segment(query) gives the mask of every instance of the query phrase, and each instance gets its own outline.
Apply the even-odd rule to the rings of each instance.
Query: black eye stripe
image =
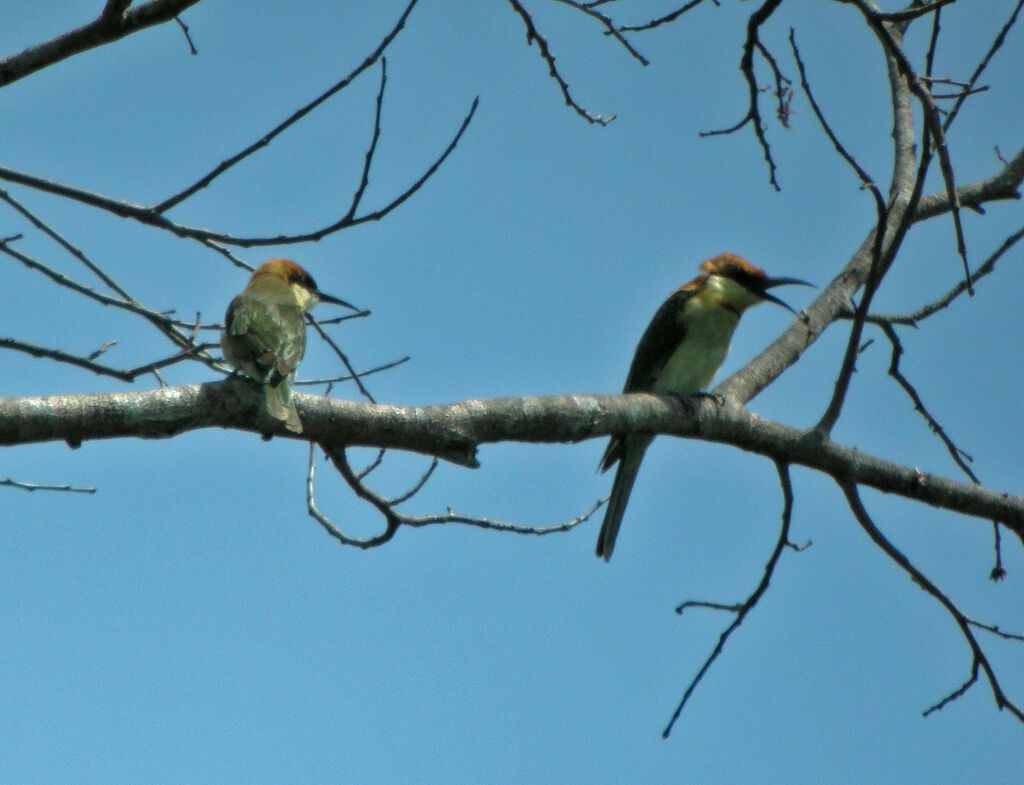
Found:
[[[745,271],[736,269],[731,269],[724,276],[730,278],[745,288],[752,291],[760,291],[763,287],[763,279],[758,276],[751,275]]]
[[[313,278],[307,273],[298,271],[294,271],[289,276],[289,283],[298,284],[311,291],[317,291],[317,286]]]

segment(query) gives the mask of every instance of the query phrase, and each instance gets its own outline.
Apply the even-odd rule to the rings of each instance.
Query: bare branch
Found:
[[[108,0],[100,16],[92,22],[55,38],[0,60],[0,89],[30,74],[82,52],[113,42],[144,28],[164,23],[171,20],[188,8],[196,4],[200,0],[151,0],[137,7],[125,10],[130,3],[123,0]]]
[[[391,499],[390,503],[392,507],[399,505],[409,500],[421,490],[433,474],[439,463],[438,459],[435,456],[432,460],[428,468],[423,474],[419,480],[404,493]]]
[[[369,181],[369,176],[374,154],[376,150],[381,130],[381,118],[384,92],[387,80],[386,65],[386,58],[381,57],[381,68],[380,87],[377,95],[373,130],[371,142],[365,154],[364,165],[360,182],[353,196],[349,209],[345,216],[346,220],[351,220],[355,215]]]
[[[887,324],[915,326],[924,319],[946,308],[966,290],[966,282],[960,281],[948,292],[937,300],[910,313],[897,315],[893,314],[873,314],[868,319],[874,323],[881,325]],[[997,261],[1024,236],[1024,226],[1011,235],[972,274],[971,282],[975,283],[982,278],[993,272]]]
[[[1024,724],[1024,713],[1005,695],[987,658],[971,629],[972,621],[961,612],[958,607],[899,550],[879,530],[862,504],[855,483],[848,481],[839,481],[840,486],[857,521],[873,542],[926,592],[938,601],[952,617],[964,636],[972,655],[971,676],[962,686],[941,701],[924,712],[925,716],[935,711],[964,694],[977,680],[979,669],[984,672],[998,709],[1006,709]]]
[[[345,448],[321,445],[328,457],[355,494],[376,509],[385,520],[385,528],[381,534],[368,538],[357,538],[347,535],[317,508],[314,497],[314,445],[311,441],[307,477],[307,507],[310,515],[333,537],[344,545],[367,549],[380,546],[391,540],[401,526],[420,528],[432,525],[459,524],[509,533],[543,535],[567,531],[589,519],[605,501],[600,500],[584,513],[569,521],[545,527],[531,527],[484,518],[459,515],[450,509],[440,515],[410,516],[398,512],[396,507],[416,494],[429,479],[437,465],[436,458],[410,490],[394,498],[385,498],[365,485],[363,479],[370,469],[378,465],[383,455],[382,450],[369,469],[357,474],[348,462]]]
[[[992,44],[975,69],[957,101],[950,110],[943,124],[943,129],[948,129],[954,120],[965,100],[973,91],[972,89],[993,58],[1005,41],[1007,35],[1015,24],[1024,2],[1024,0],[1018,0],[1008,20],[997,35]]]
[[[888,324],[882,324],[881,328],[890,342],[892,349],[888,372],[897,382],[911,399],[915,409],[925,420],[932,431],[942,441],[951,457],[956,464],[969,478],[975,485],[981,485],[980,480],[966,462],[974,460],[968,454],[954,444],[940,424],[931,414],[925,406],[915,388],[900,371],[900,358],[903,352],[903,348],[894,328]]]
[[[800,55],[795,39],[795,30],[790,27],[789,38],[794,58],[798,67],[802,89],[820,125],[836,151],[854,171],[860,180],[862,187],[870,192],[874,199],[878,223],[884,223],[886,206],[884,197],[875,182],[859,164],[839,140],[827,121],[811,90],[807,77],[805,67]]]
[[[83,487],[67,485],[49,485],[29,483],[14,480],[10,478],[0,479],[0,486],[17,488],[31,492],[39,490],[65,492],[75,492],[80,493],[95,494],[97,490],[95,487]]]
[[[556,0],[554,1],[571,7],[600,22],[605,29],[605,35],[612,37],[623,46],[629,54],[643,66],[649,65],[649,61],[634,48],[611,19],[595,9],[594,4],[583,3],[578,0]]]
[[[177,346],[191,350],[196,346],[192,338],[182,333],[166,315],[148,308],[130,299],[121,299],[103,294],[63,274],[10,246],[9,240],[0,240],[0,252],[18,260],[28,268],[40,272],[54,282],[105,306],[110,306],[139,315],[155,326]]]
[[[408,355],[403,357],[362,371],[350,373],[346,375],[325,378],[309,379],[300,379],[295,381],[293,386],[308,386],[341,383],[356,380],[360,380],[368,376],[373,375],[394,368],[407,362],[411,359]],[[325,322],[320,322],[321,326]]]
[[[766,51],[759,41],[759,28],[781,4],[782,0],[765,0],[764,4],[748,19],[747,34],[740,63],[740,70],[748,84],[748,111],[741,120],[731,127],[699,133],[701,137],[730,134],[751,123],[769,169],[769,182],[776,191],[781,190],[776,178],[776,167],[761,119],[758,103],[760,91],[754,71],[753,58],[754,51]],[[770,63],[775,62],[769,58]]]
[[[379,449],[373,461],[362,470],[355,475],[361,481],[379,467],[382,463],[387,451],[384,449]]]
[[[265,147],[279,135],[334,95],[344,89],[382,57],[383,53],[403,28],[408,17],[419,0],[411,0],[396,24],[371,54],[352,72],[294,113],[251,145],[224,161],[197,181],[180,192],[151,208],[151,212],[160,215],[204,188],[217,177],[256,151]],[[378,120],[379,116],[379,97],[378,99]]]
[[[775,58],[759,39],[756,43],[756,50],[768,64],[772,72],[775,87],[774,94],[776,98],[776,116],[779,122],[785,129],[789,129],[793,112],[791,105],[793,93],[791,80],[783,74]]]
[[[355,382],[360,394],[370,402],[375,402],[374,398],[367,388],[363,384],[361,380],[362,374],[356,372],[347,356],[311,314],[307,313],[306,318],[307,323],[313,326],[320,337],[330,348],[343,364],[349,373],[348,377]]]
[[[670,720],[662,733],[662,737],[667,738],[689,699],[704,676],[721,653],[729,637],[739,627],[767,590],[782,552],[789,542],[789,532],[793,502],[793,494],[787,465],[778,461],[776,465],[783,494],[783,505],[781,527],[775,546],[765,566],[761,581],[745,601],[736,605],[728,605],[716,603],[701,603],[702,607],[711,607],[717,610],[728,610],[735,613],[735,618],[720,635],[714,648],[685,690]],[[675,610],[680,615],[686,607],[693,607],[693,603],[684,603]]]
[[[60,234],[52,227],[14,198],[5,189],[0,189],[0,198],[31,222],[38,229],[55,241],[62,248],[85,265],[92,272],[111,289],[121,296],[126,301],[134,303],[137,302],[97,265],[92,262],[83,252]]]
[[[929,124],[924,127],[920,158],[915,169],[915,147],[913,139],[913,115],[910,98],[911,90],[905,70],[894,52],[903,53],[900,48],[902,32],[898,27],[879,23],[872,29],[883,39],[891,97],[894,113],[893,135],[894,143],[893,172],[889,191],[890,197],[884,213],[880,213],[874,229],[858,251],[867,264],[860,301],[856,308],[841,367],[836,379],[832,397],[815,430],[822,433],[829,433],[838,420],[849,389],[861,343],[861,337],[874,294],[893,261],[912,222],[932,157],[931,133]]]
[[[346,535],[316,508],[314,494],[315,443],[310,442],[310,452],[307,479],[307,505],[309,514],[333,537],[342,544],[366,549],[379,546],[387,542],[394,536],[400,525],[399,514],[392,509],[387,500],[372,491],[364,485],[349,465],[344,448],[324,448],[325,452],[341,475],[358,496],[368,502],[378,510],[387,522],[384,531],[375,537],[367,538],[356,538]]]
[[[860,10],[868,25],[879,39],[905,79],[907,87],[917,99],[921,107],[924,120],[930,136],[931,148],[926,144],[922,152],[922,157],[932,148],[936,152],[950,204],[957,250],[963,266],[968,294],[974,295],[969,283],[970,273],[960,211],[960,207],[954,173],[939,112],[925,82],[918,77],[913,66],[903,50],[896,27],[880,18],[878,12],[864,0],[840,0],[845,3],[852,4]]]
[[[402,193],[382,208],[352,219],[343,218],[329,225],[303,234],[256,237],[243,237],[193,227],[173,222],[149,208],[69,186],[5,167],[0,167],[0,179],[18,183],[105,210],[120,217],[133,219],[143,224],[168,231],[177,236],[192,239],[214,247],[219,244],[249,247],[303,243],[316,241],[345,228],[381,219],[417,192],[438,169],[456,147],[474,114],[479,102],[478,97],[473,102],[459,129],[446,148],[426,171]]]
[[[183,350],[169,357],[127,370],[123,370],[97,363],[93,361],[105,347],[89,356],[84,357],[60,350],[36,345],[9,338],[0,338],[0,349],[19,351],[35,357],[48,359],[82,368],[104,376],[109,376],[130,383],[140,376],[186,360],[194,359],[200,354],[217,345],[215,344],[198,344]]]
[[[674,11],[643,24],[631,26],[627,25],[618,27],[619,32],[639,32],[649,30],[662,25],[670,23],[674,21],[683,14],[701,4],[705,0],[690,0],[679,8]],[[720,7],[721,3],[717,0],[710,0],[716,7]],[[596,5],[594,2],[589,5]]]
[[[547,63],[550,77],[558,84],[566,104],[582,117],[590,123],[604,126],[614,120],[614,115],[604,116],[591,113],[576,101],[569,92],[569,86],[558,70],[555,64],[556,59],[550,50],[546,40],[536,28],[531,15],[518,0],[507,0],[513,9],[521,18],[526,28],[526,36],[528,45],[532,45],[535,40],[542,59]]]
[[[972,626],[989,632],[1003,639],[1024,642],[1024,635],[1017,633],[1010,633],[1002,630],[996,625],[986,624],[971,618],[967,618],[968,623]]]
[[[126,437],[166,438],[197,428],[220,427],[315,441],[323,445],[383,447],[413,451],[469,467],[477,466],[476,447],[493,442],[572,443],[587,439],[632,433],[667,434],[733,445],[778,461],[809,467],[835,477],[974,517],[1000,521],[1024,540],[1024,498],[946,479],[909,466],[896,464],[835,442],[824,436],[766,420],[727,400],[725,407],[699,399],[684,407],[677,399],[637,393],[625,395],[572,395],[495,399],[422,407],[366,403],[293,393],[305,432],[298,438],[267,414],[261,390],[247,379],[231,377],[221,382],[138,392],[0,399],[0,445]]]
[[[1004,168],[991,178],[960,186],[956,190],[956,203],[980,211],[983,204],[990,201],[1020,199],[1019,187],[1024,177],[1024,147],[1008,162],[1004,162]],[[943,214],[951,209],[953,203],[947,192],[943,191],[923,196],[916,207],[912,220],[918,222]]]

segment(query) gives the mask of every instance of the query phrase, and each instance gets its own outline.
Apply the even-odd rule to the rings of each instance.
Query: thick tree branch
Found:
[[[817,469],[842,482],[863,485],[949,510],[1003,523],[1024,540],[1024,498],[950,480],[859,452],[818,434],[771,422],[735,405],[719,406],[711,400],[696,401],[691,410],[675,399],[647,395],[570,395],[466,401],[450,405],[412,407],[354,402],[296,393],[295,398],[305,430],[303,437],[328,446],[372,446],[401,449],[432,455],[466,466],[475,466],[477,446],[495,442],[570,443],[627,432],[660,433],[729,444],[781,462]],[[222,427],[285,437],[283,427],[266,413],[257,387],[246,380],[234,378],[218,383],[182,386],[149,391],[92,395],[0,399],[0,446],[63,440],[75,447],[90,439],[125,437],[164,438],[203,427]]]
[[[850,302],[867,277],[873,256],[876,232],[872,229],[845,266],[822,292],[782,334],[753,361],[717,386],[716,392],[743,402],[750,401],[800,358],[805,350],[815,342],[829,325],[849,314]],[[1024,179],[1024,147],[1004,168],[990,178],[960,187],[962,205],[979,206],[990,200],[1019,198],[1017,190]],[[912,220],[916,222],[942,214],[950,209],[948,195],[943,191],[921,197],[911,214]],[[889,210],[886,226],[886,235],[892,237],[906,212]]]
[[[1021,149],[996,176],[957,187],[957,199],[961,206],[980,211],[983,204],[991,201],[1004,200],[1020,200],[1019,188],[1024,177],[1024,148]],[[913,220],[919,222],[948,212],[953,204],[946,190],[923,196],[920,200],[914,213]]]

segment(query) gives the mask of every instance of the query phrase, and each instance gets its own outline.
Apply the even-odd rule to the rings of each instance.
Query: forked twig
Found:
[[[916,583],[943,606],[953,619],[963,635],[971,652],[972,660],[970,676],[962,685],[938,702],[924,711],[925,716],[937,711],[964,694],[978,679],[979,671],[984,672],[998,709],[1006,709],[1024,724],[1024,712],[1004,694],[993,669],[972,631],[972,627],[981,625],[964,615],[955,604],[900,551],[879,530],[862,504],[856,484],[849,482],[837,481],[847,499],[848,504],[855,518],[870,539]]]
[[[349,462],[344,447],[321,445],[329,459],[357,496],[367,502],[379,512],[385,521],[384,531],[374,537],[358,538],[347,535],[316,507],[314,492],[315,455],[313,442],[311,444],[306,484],[307,492],[307,505],[309,513],[330,535],[343,544],[365,549],[379,546],[389,541],[401,526],[420,528],[431,525],[460,524],[496,531],[526,535],[544,535],[567,531],[588,520],[607,500],[601,499],[585,512],[571,520],[548,526],[532,527],[485,518],[458,514],[450,509],[441,514],[421,516],[409,516],[398,511],[395,507],[407,501],[420,491],[429,479],[438,463],[436,457],[425,472],[409,490],[393,498],[387,498],[370,489],[363,481],[366,475],[379,464],[383,456],[382,450],[368,468],[361,472],[354,471]]]
[[[753,57],[755,50],[765,52],[759,38],[759,29],[780,5],[783,0],[768,0],[748,18],[746,38],[740,63],[740,70],[748,86],[748,108],[744,116],[733,126],[699,133],[701,137],[731,134],[748,124],[752,124],[755,134],[769,169],[769,182],[776,191],[781,190],[776,177],[777,167],[765,134],[758,103],[760,91],[754,71]]]

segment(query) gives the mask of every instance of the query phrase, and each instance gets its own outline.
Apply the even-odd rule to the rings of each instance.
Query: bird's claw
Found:
[[[707,399],[711,399],[720,407],[725,407],[725,397],[721,394],[709,392],[698,392],[691,395],[690,398]]]
[[[702,392],[688,394],[676,393],[670,393],[669,395],[677,400],[685,407],[691,411],[695,410],[694,401],[700,399],[711,399],[720,407],[725,406],[725,399],[723,395],[715,393]]]

